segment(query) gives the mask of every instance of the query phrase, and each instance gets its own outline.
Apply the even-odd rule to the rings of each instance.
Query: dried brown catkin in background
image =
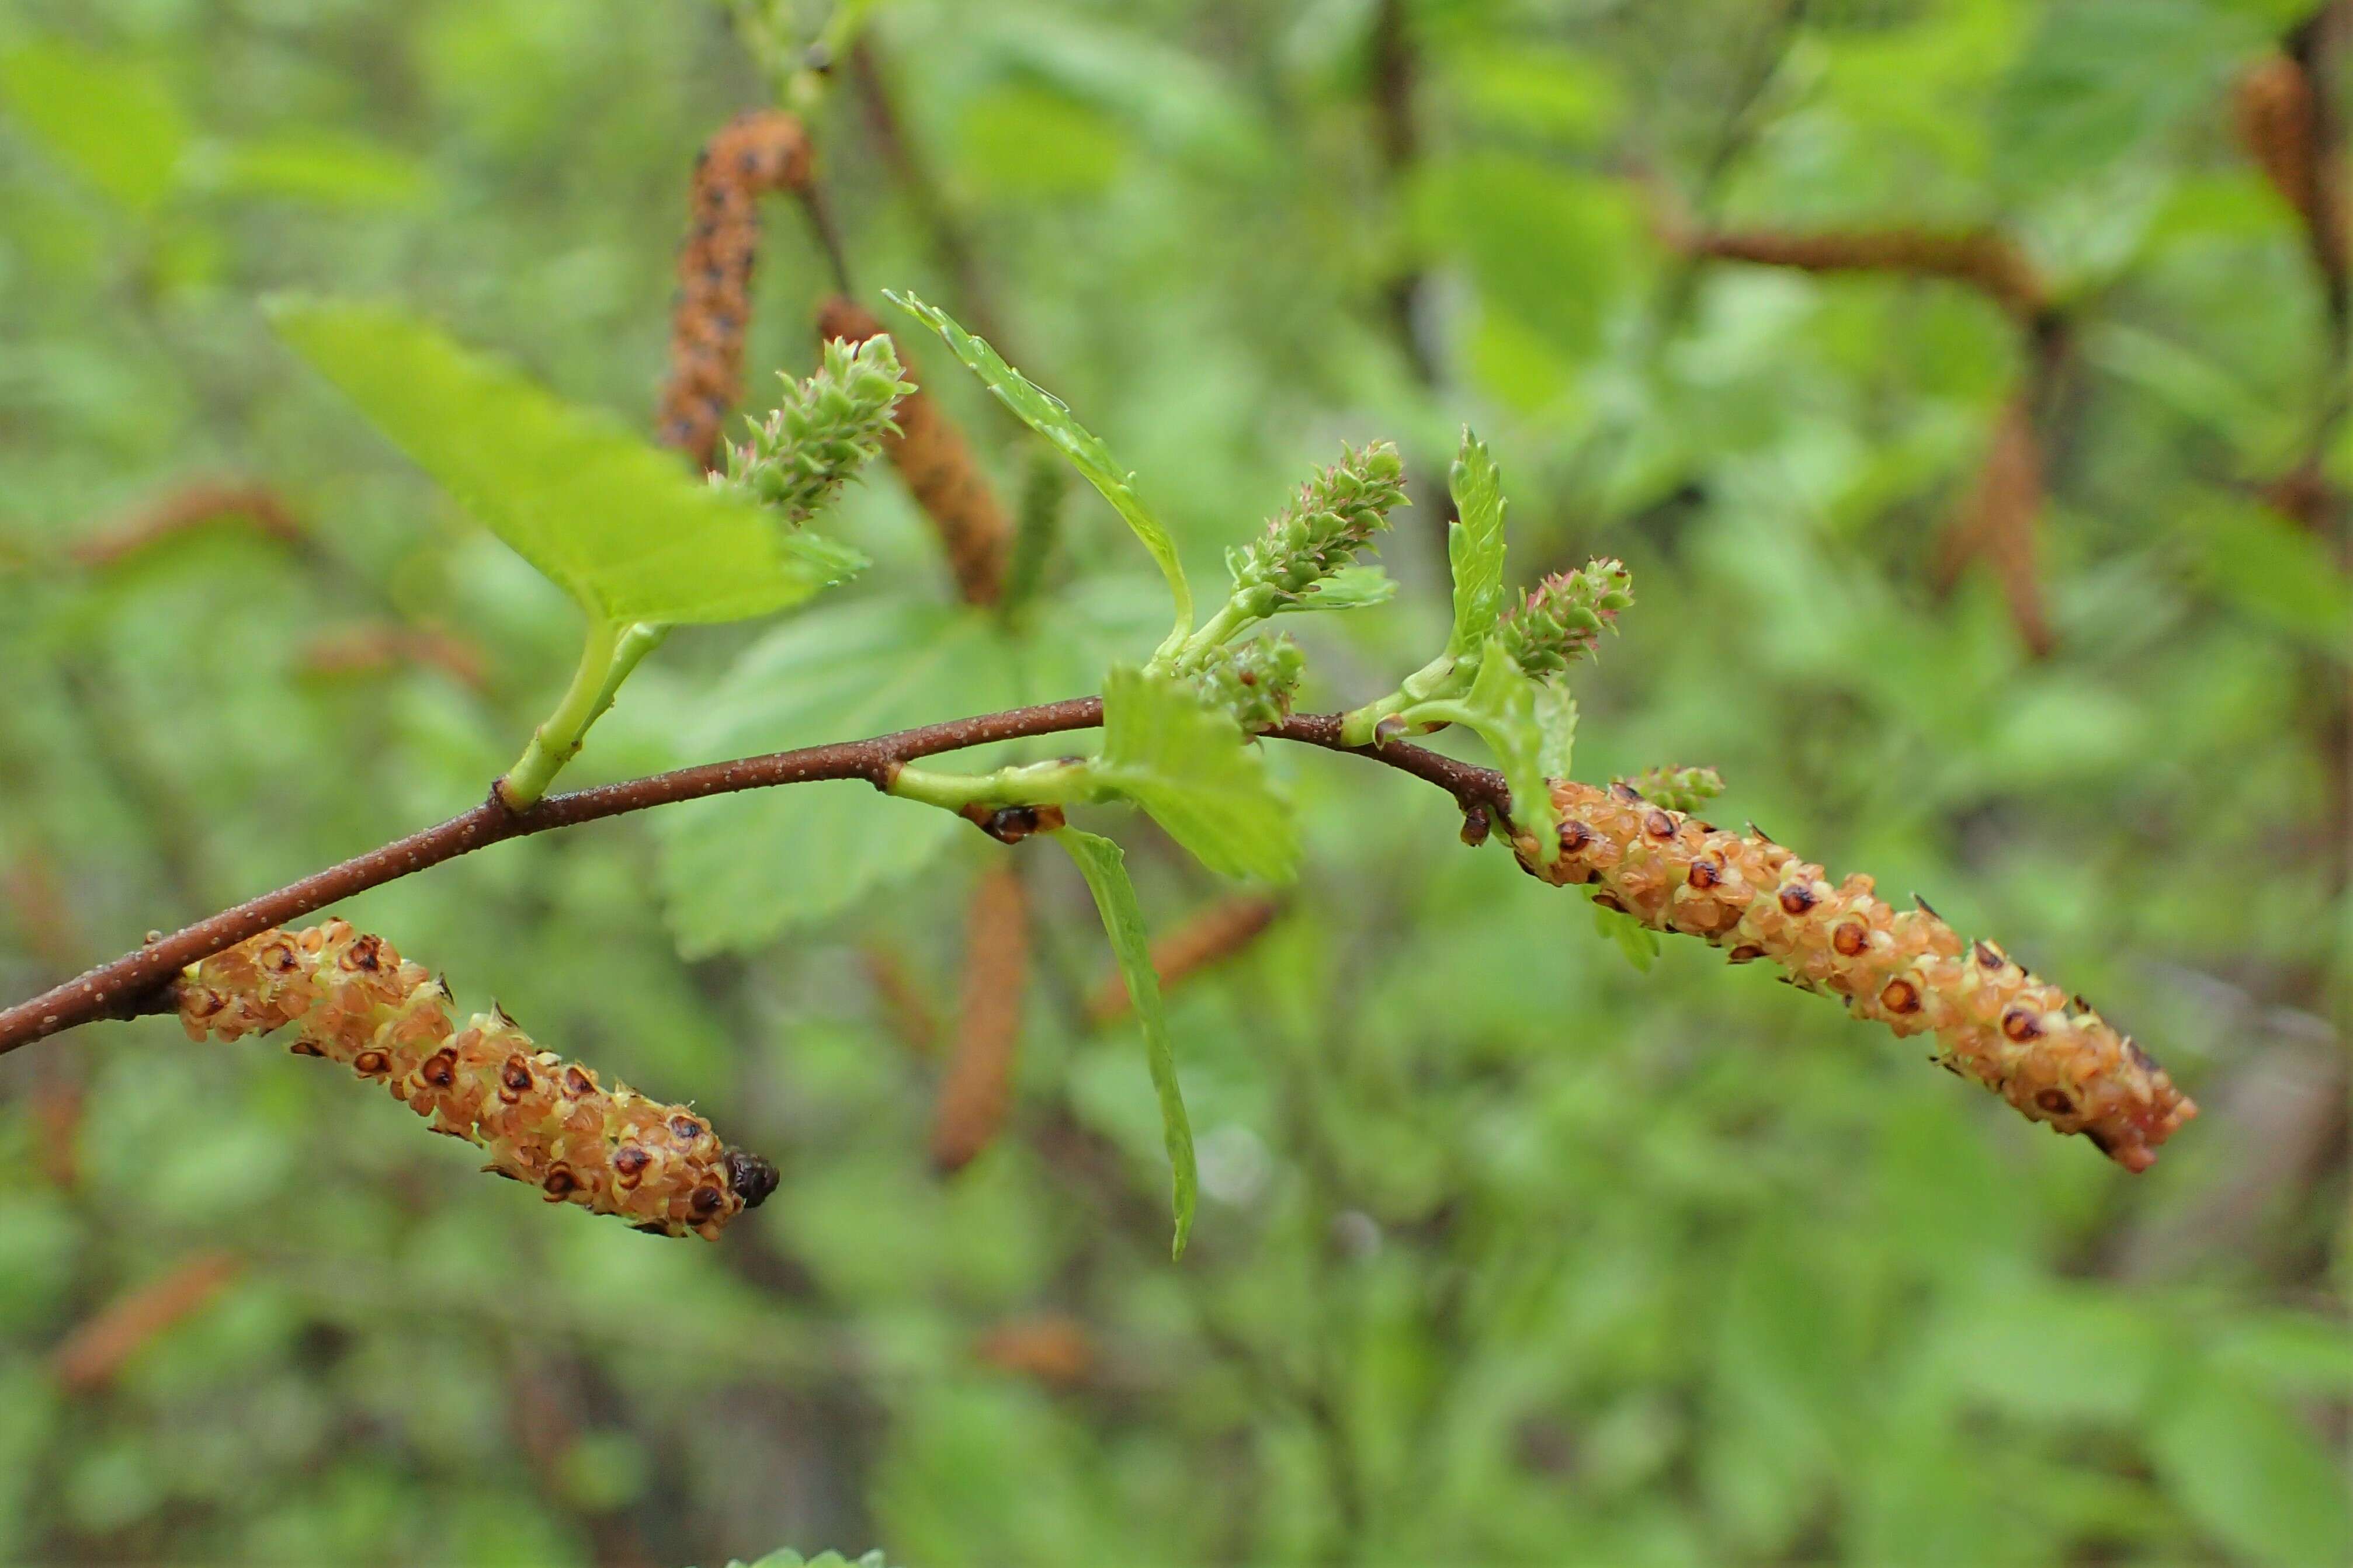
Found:
[[[2014,626],[2035,657],[2047,658],[2057,645],[2045,605],[2038,565],[2040,521],[2044,498],[2041,447],[2025,397],[2021,394],[2004,405],[1972,490],[1941,541],[1935,575],[1939,592],[1950,592],[1972,557],[1984,558],[2001,586]]]
[[[1533,838],[1518,836],[1514,847],[1529,871],[1556,885],[1599,884],[1596,902],[1630,913],[1651,929],[1694,935],[1723,948],[1736,963],[1769,958],[1802,988],[1842,997],[1854,1016],[1885,1024],[1900,1036],[1935,1032],[1940,1064],[1996,1091],[2028,1118],[2086,1137],[2116,1163],[2137,1172],[2154,1163],[2156,1148],[2198,1110],[2157,1063],[2084,1004],[2030,973],[1987,942],[1966,942],[1928,909],[1897,912],[1873,896],[1872,878],[1857,873],[1833,887],[1822,870],[1760,835],[1736,835],[1651,804],[1629,788],[1553,782],[1560,855],[1549,868],[1538,865]]]
[[[2316,265],[2331,279],[2341,279],[2346,269],[2346,237],[2341,162],[2327,144],[2320,89],[2304,62],[2276,51],[2250,65],[2235,81],[2232,97],[2235,125],[2241,143],[2277,191],[2301,216]]]
[[[2015,316],[2030,320],[2048,308],[2048,291],[2029,260],[2006,237],[1987,229],[1950,232],[1897,229],[1883,231],[1797,233],[1764,230],[1701,232],[1679,236],[1685,249],[1697,256],[1820,272],[1861,270],[1945,278],[1978,288]]]
[[[678,260],[678,294],[673,312],[670,366],[660,401],[659,428],[661,443],[685,452],[708,469],[715,465],[723,421],[742,396],[741,372],[759,238],[757,201],[765,193],[807,190],[814,165],[810,145],[799,120],[779,110],[754,110],[740,115],[713,135],[698,155],[691,190],[691,229]]]
[[[1263,934],[1282,910],[1279,900],[1245,894],[1209,906],[1153,942],[1150,952],[1152,964],[1164,993],[1202,970],[1240,953]],[[1095,989],[1087,1005],[1088,1016],[1097,1025],[1106,1025],[1125,1016],[1133,1004],[1124,978],[1114,972]]]
[[[896,408],[898,433],[885,436],[882,447],[940,537],[961,596],[969,604],[991,605],[1000,597],[1012,534],[1010,522],[962,432],[927,393],[919,390],[902,398]],[[881,322],[855,302],[835,295],[820,304],[817,322],[819,341],[862,342],[883,332]],[[901,357],[908,381],[920,380],[902,351]]]
[[[716,1238],[722,1226],[773,1192],[777,1173],[764,1159],[724,1146],[705,1121],[685,1108],[650,1100],[620,1083],[604,1086],[592,1070],[541,1049],[501,1012],[475,1016],[461,1032],[450,1021],[444,985],[379,938],[333,920],[295,933],[274,928],[187,968],[177,986],[178,1012],[189,1037],[230,1039],[295,1025],[294,1054],[330,1058],[386,1088],[440,1132],[472,1142],[491,1156],[485,1170],[533,1184],[552,1202],[568,1201],[663,1234]]]
[[[1029,913],[1026,891],[1014,867],[1001,862],[992,865],[976,885],[968,914],[965,961],[955,1040],[936,1105],[930,1148],[934,1166],[944,1173],[959,1170],[984,1151],[999,1132],[1009,1103],[1029,970]]]

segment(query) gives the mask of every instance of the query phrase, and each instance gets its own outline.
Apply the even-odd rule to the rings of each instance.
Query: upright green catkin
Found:
[[[1725,949],[1735,963],[1770,958],[1801,988],[1842,997],[1855,1016],[1885,1024],[1900,1036],[1934,1032],[1939,1064],[1997,1092],[2028,1118],[2087,1138],[2116,1163],[2137,1173],[2154,1163],[2156,1148],[2198,1111],[2155,1061],[2084,1004],[2034,976],[1988,942],[1967,942],[1926,907],[1898,912],[1873,895],[1873,878],[1856,873],[1834,887],[1823,870],[1762,836],[1732,834],[1650,801],[1624,784],[1609,789],[1557,779],[1552,786],[1560,854],[1552,866],[1540,865],[1533,838],[1517,835],[1514,847],[1526,870],[1554,885],[1598,885],[1595,902],[1626,912],[1653,930],[1694,935]]]
[[[752,428],[747,441],[727,447],[724,481],[797,525],[815,515],[850,477],[878,454],[895,429],[893,408],[914,388],[903,379],[891,338],[881,336],[853,344],[836,340],[824,342],[818,369],[804,382],[779,375],[785,389],[776,409]]]
[[[1532,591],[1524,592],[1519,604],[1498,620],[1494,633],[1507,654],[1531,676],[1546,679],[1563,674],[1575,660],[1591,654],[1603,630],[1613,630],[1617,614],[1633,604],[1630,573],[1618,560],[1597,559],[1576,570],[1549,574]]]
[[[386,1089],[439,1131],[474,1142],[491,1157],[484,1170],[532,1184],[551,1202],[572,1202],[662,1235],[713,1238],[737,1214],[760,1205],[777,1184],[775,1168],[756,1155],[726,1147],[703,1119],[683,1107],[659,1103],[539,1047],[501,1012],[474,1016],[461,1032],[451,1024],[446,987],[381,939],[333,920],[296,933],[272,929],[186,969],[177,985],[178,1014],[190,1038],[229,1040],[297,1025],[291,1052],[335,1059]]]
[[[1275,726],[1290,714],[1293,697],[1305,668],[1304,652],[1285,634],[1218,647],[1204,656],[1197,679],[1199,695],[1207,704],[1229,711],[1246,733],[1259,733]]]
[[[1651,803],[1672,810],[1687,813],[1698,810],[1704,803],[1723,794],[1726,785],[1719,773],[1712,767],[1660,765],[1648,769],[1633,776],[1614,781],[1631,789]]]
[[[1359,449],[1344,449],[1343,459],[1307,480],[1296,499],[1272,520],[1261,536],[1229,556],[1236,590],[1266,589],[1275,598],[1296,597],[1350,563],[1377,531],[1387,526],[1387,513],[1403,499],[1403,464],[1395,445],[1382,441]]]

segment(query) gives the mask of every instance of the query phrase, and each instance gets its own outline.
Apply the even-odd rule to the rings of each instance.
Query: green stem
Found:
[[[663,644],[671,628],[669,625],[639,623],[629,626],[620,637],[610,666],[584,730],[596,721],[610,708],[619,688],[643,659]]]
[[[1451,655],[1442,655],[1408,678],[1396,691],[1343,715],[1342,737],[1349,745],[1363,746],[1376,742],[1378,725],[1385,720],[1443,696],[1454,696],[1468,689],[1468,680],[1457,679],[1461,661]]]
[[[613,673],[623,635],[622,627],[602,620],[592,623],[570,685],[554,710],[536,727],[523,753],[496,785],[496,795],[510,810],[520,811],[537,802],[558,772],[579,752],[587,727],[611,700],[611,689],[619,683]]]
[[[1092,797],[1093,791],[1092,769],[1088,762],[1056,762],[1005,767],[985,774],[956,773],[902,765],[897,772],[886,791],[896,796],[958,812],[974,805],[1001,806],[1058,805]]]

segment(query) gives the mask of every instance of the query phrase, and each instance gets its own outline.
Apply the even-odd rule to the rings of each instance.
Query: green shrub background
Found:
[[[0,1549],[25,1560],[669,1563],[832,1547],[917,1565],[1147,1563],[2343,1562],[2353,1536],[2343,1478],[2353,1363],[2344,1315],[2346,583],[2336,545],[2254,498],[2307,447],[2353,481],[2353,439],[2323,420],[2346,386],[2295,216],[2232,142],[2229,85],[2304,9],[2266,0],[1823,0],[1795,20],[1759,0],[1419,0],[1402,7],[1418,144],[1384,156],[1376,0],[887,3],[872,13],[880,65],[930,191],[895,175],[847,82],[815,118],[825,184],[859,289],[913,288],[957,310],[1110,440],[1204,571],[1344,440],[1398,439],[1420,500],[1384,546],[1398,601],[1307,627],[1314,708],[1373,697],[1444,636],[1441,464],[1468,418],[1504,463],[1519,572],[1622,555],[1640,599],[1582,684],[1584,776],[1705,762],[1732,783],[1714,814],[1932,901],[2132,1028],[2206,1109],[2140,1179],[1924,1065],[1920,1049],[1684,942],[1637,973],[1574,901],[1458,843],[1451,804],[1401,776],[1293,748],[1271,759],[1303,809],[1308,868],[1267,939],[1170,1001],[1205,1177],[1190,1253],[1170,1265],[1158,1121],[1130,1029],[1088,1027],[1077,1005],[1108,960],[1070,868],[840,784],[512,842],[338,908],[560,1047],[702,1110],[786,1171],[778,1195],[715,1247],[645,1237],[491,1180],[385,1098],[262,1044],[192,1047],[167,1018],[89,1027],[0,1061]],[[280,288],[391,295],[580,401],[649,420],[693,149],[771,89],[721,5],[674,0],[7,0],[0,29],[0,988],[14,1001],[138,940],[478,802],[570,668],[575,613],[417,475],[270,337],[256,300]],[[877,558],[864,581],[772,625],[681,632],[622,695],[565,784],[1092,689],[1108,651],[1149,649],[1155,586],[1107,508],[1072,496],[1050,611],[1016,644],[954,606],[924,522],[879,468],[824,526]],[[2000,225],[2052,279],[2073,331],[2041,533],[2057,654],[2031,659],[1982,567],[1940,599],[1931,569],[2022,359],[2010,322],[1954,284],[1686,263],[1651,234],[1656,191],[1722,223],[1794,230]],[[1039,947],[1012,1121],[991,1152],[944,1183],[923,1152],[938,1066],[888,1033],[859,958],[885,949],[952,1008],[972,879],[1009,852],[1030,876]],[[121,1293],[219,1248],[246,1260],[236,1282],[89,1394],[58,1385],[54,1347]],[[228,474],[277,487],[314,542],[211,528],[101,571],[69,552],[179,483]],[[807,367],[824,264],[789,207],[770,204],[748,380]],[[483,656],[480,688],[418,662],[323,672],[320,638],[395,622],[436,623]],[[976,1353],[992,1327],[1051,1311],[1084,1324],[1096,1362],[1081,1386],[1048,1385]],[[925,333],[901,337],[1016,495],[1030,447]],[[1113,819],[1157,923],[1222,893],[1141,818]],[[812,695],[773,649],[791,635],[864,650],[845,689]],[[934,243],[943,211],[970,249],[961,273]]]

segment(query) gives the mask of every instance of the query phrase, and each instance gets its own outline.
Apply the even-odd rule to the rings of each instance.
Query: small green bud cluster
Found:
[[[1618,560],[1604,558],[1574,571],[1550,574],[1497,623],[1494,634],[1505,652],[1530,676],[1547,679],[1565,673],[1570,664],[1591,651],[1603,629],[1611,629],[1617,613],[1631,605],[1630,574]]]
[[[892,416],[898,399],[915,389],[904,380],[890,337],[879,335],[853,345],[838,340],[826,342],[819,370],[804,383],[784,376],[786,391],[777,409],[752,428],[748,442],[728,445],[723,482],[780,512],[794,525],[807,521],[827,503],[848,478],[879,453],[884,437],[897,427]]]
[[[1286,718],[1292,710],[1292,699],[1304,670],[1304,652],[1286,635],[1218,648],[1208,656],[1199,673],[1198,690],[1206,704],[1229,711],[1248,734],[1262,731]]]
[[[1616,781],[1638,792],[1646,801],[1669,810],[1687,814],[1696,812],[1707,802],[1723,794],[1726,784],[1716,769],[1701,766],[1655,766],[1631,777]]]
[[[1356,555],[1386,523],[1386,514],[1403,499],[1403,464],[1395,445],[1382,441],[1356,450],[1344,449],[1344,458],[1303,484],[1297,499],[1270,522],[1262,536],[1229,556],[1238,598],[1253,590],[1269,591],[1272,598],[1296,597],[1351,563]]]

